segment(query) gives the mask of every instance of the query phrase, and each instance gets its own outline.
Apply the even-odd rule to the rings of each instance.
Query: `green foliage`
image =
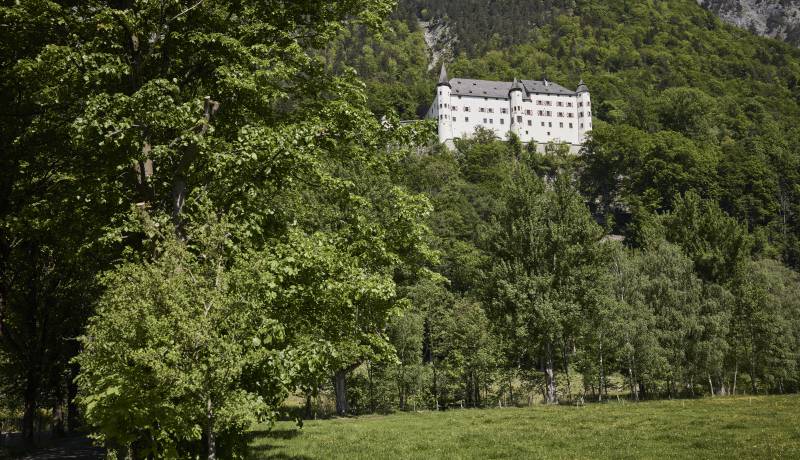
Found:
[[[247,267],[226,267],[226,248],[232,223],[215,221],[187,228],[186,244],[169,235],[159,246],[161,252],[152,262],[125,264],[104,278],[105,292],[99,301],[97,315],[91,320],[83,340],[84,350],[77,359],[82,368],[78,379],[88,422],[100,432],[99,439],[111,446],[131,446],[135,457],[177,458],[201,452],[191,445],[210,433],[217,434],[219,453],[226,458],[241,457],[245,443],[245,432],[254,423],[274,419],[276,406],[285,398],[291,381],[292,358],[285,349],[285,326],[263,312],[278,298],[246,288]],[[262,279],[274,282],[284,277],[284,270],[261,273]]]

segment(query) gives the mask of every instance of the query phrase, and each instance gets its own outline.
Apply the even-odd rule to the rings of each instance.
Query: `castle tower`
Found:
[[[451,88],[444,63],[442,65],[439,78],[437,85],[437,101],[436,101],[438,113],[438,138],[441,143],[445,143],[453,140],[452,123]]]
[[[524,90],[520,82],[515,78],[511,88],[509,91],[509,112],[511,116],[510,132],[521,138],[523,120],[522,116],[523,114],[522,103],[524,94]]]
[[[592,110],[589,90],[583,80],[581,80],[576,91],[577,94],[578,110],[579,117],[578,122],[579,137],[583,143],[585,137],[585,133],[592,130]]]

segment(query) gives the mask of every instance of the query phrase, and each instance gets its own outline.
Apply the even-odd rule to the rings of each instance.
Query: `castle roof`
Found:
[[[581,79],[578,87],[576,91],[578,93],[589,92],[588,88],[585,84],[583,80]]]
[[[447,76],[446,68],[444,62],[441,67],[439,79],[437,85],[438,86],[442,85],[451,86],[451,85]]]
[[[523,91],[524,93],[524,89],[520,82],[518,81],[516,77],[515,77],[512,85],[509,91]]]
[[[509,93],[512,88],[513,82],[494,81],[456,78],[448,80],[452,90],[451,94],[454,95],[478,97],[507,98]],[[517,83],[521,83],[523,91],[528,94],[532,93],[554,95],[567,95],[572,96],[576,95],[576,91],[572,91],[562,86],[552,82],[547,81],[527,80],[522,80]]]

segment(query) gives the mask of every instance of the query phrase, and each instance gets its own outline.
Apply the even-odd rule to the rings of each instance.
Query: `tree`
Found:
[[[334,73],[317,59],[316,52],[352,22],[375,27],[390,10],[388,1],[350,2],[198,2],[129,1],[70,4],[28,1],[2,7],[5,29],[14,30],[22,52],[3,44],[3,71],[14,91],[14,109],[22,115],[12,123],[4,122],[3,142],[14,149],[1,185],[13,201],[3,199],[3,227],[18,233],[37,199],[48,203],[39,209],[44,217],[63,202],[65,214],[76,210],[75,222],[90,226],[77,239],[61,239],[53,220],[42,233],[70,259],[69,247],[97,239],[102,243],[94,264],[76,272],[40,270],[29,279],[49,279],[35,286],[45,288],[65,272],[78,293],[100,272],[108,271],[101,310],[86,338],[87,354],[76,361],[86,367],[82,401],[93,404],[91,420],[118,442],[155,449],[198,452],[194,426],[206,428],[204,454],[214,457],[214,437],[237,431],[272,402],[241,406],[245,413],[209,422],[207,401],[216,415],[226,405],[217,392],[240,384],[235,394],[248,391],[240,379],[214,381],[181,409],[194,418],[175,425],[176,431],[156,440],[145,431],[113,430],[137,408],[115,406],[115,382],[96,378],[108,357],[98,350],[115,344],[121,353],[149,350],[160,345],[163,331],[155,327],[142,336],[107,334],[101,323],[131,318],[119,312],[126,301],[146,316],[160,308],[175,316],[192,314],[204,295],[225,297],[229,292],[201,277],[189,283],[184,273],[172,276],[168,268],[207,269],[206,247],[189,233],[220,221],[228,234],[214,241],[223,282],[243,282],[235,270],[256,266],[266,275],[279,269],[255,262],[276,262],[284,272],[305,275],[280,288],[294,295],[291,309],[264,312],[263,319],[277,321],[289,344],[306,343],[313,333],[342,350],[351,345],[388,352],[382,332],[390,311],[395,308],[393,276],[400,271],[411,274],[428,256],[422,242],[427,202],[392,184],[390,172],[417,128],[379,123],[366,107],[363,84],[347,69]],[[39,329],[35,332],[57,340],[81,330],[91,309],[59,292],[58,312],[79,311],[69,332]],[[294,262],[310,260],[291,251],[339,261],[345,278],[339,283]],[[37,193],[17,205],[14,201],[32,177],[44,191],[63,190],[64,195]],[[223,350],[236,349],[222,329],[209,328],[208,342]],[[137,418],[150,427],[170,418],[151,404]],[[142,283],[163,277],[144,298],[125,283],[127,273]],[[277,289],[255,271],[248,292],[273,292]],[[19,281],[5,276],[18,258],[3,251],[3,287]],[[185,297],[157,303],[171,282],[186,285],[174,292]],[[204,357],[207,366],[238,366],[209,352]],[[14,294],[14,309],[34,311],[30,302]],[[285,258],[256,257],[283,248]],[[186,327],[207,328],[212,315]],[[7,297],[5,288],[0,304],[5,322]],[[239,308],[231,302],[219,300],[222,310]],[[41,36],[33,32],[39,23],[49,26]],[[30,176],[19,173],[30,165],[36,166]],[[3,249],[16,240],[3,235]],[[15,285],[7,291],[22,292],[28,287]],[[120,370],[119,379],[135,377]]]
[[[604,249],[600,242],[603,232],[592,220],[586,207],[566,173],[559,175],[552,184],[552,189],[546,189],[544,183],[520,164],[504,196],[504,206],[486,239],[487,246],[492,255],[489,278],[492,282],[486,295],[491,307],[493,318],[508,318],[513,327],[508,331],[526,352],[529,360],[541,357],[541,365],[545,378],[545,400],[548,404],[557,402],[555,374],[559,345],[568,343],[580,333],[581,317],[598,299],[595,280],[603,269]]]
[[[177,458],[189,455],[230,458],[241,455],[246,445],[245,430],[259,421],[272,419],[290,384],[292,363],[284,350],[285,330],[279,322],[264,313],[264,309],[277,296],[268,297],[247,289],[241,279],[251,273],[243,267],[230,267],[226,249],[231,223],[211,221],[187,228],[186,244],[168,232],[159,246],[160,254],[150,262],[124,264],[104,279],[106,289],[83,339],[84,350],[76,360],[82,367],[78,380],[87,421],[100,433],[99,438],[112,448],[127,450],[133,458]],[[282,273],[260,272],[262,278],[274,282]],[[202,440],[205,448],[200,448],[196,442]]]

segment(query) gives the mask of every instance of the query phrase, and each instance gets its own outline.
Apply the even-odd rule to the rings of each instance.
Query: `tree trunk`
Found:
[[[405,386],[405,368],[402,363],[400,366],[400,372],[398,385],[399,407],[402,412],[406,409]]]
[[[306,394],[305,406],[304,410],[305,414],[305,419],[309,420],[312,419],[312,391],[307,391]]]
[[[336,405],[336,411],[337,415],[342,416],[346,415],[349,411],[347,400],[346,387],[346,370],[338,370],[334,376],[334,381]]]
[[[568,341],[564,340],[562,356],[566,381],[567,396],[568,400],[572,399],[571,385],[571,381],[569,369],[569,363],[567,346],[567,342]]]
[[[732,389],[732,393],[734,397],[736,395],[736,391],[738,372],[738,360],[736,360],[735,363],[734,375]]]
[[[710,373],[706,375],[708,375],[708,380],[711,396],[712,397],[716,396],[715,395],[715,393],[712,379]]]
[[[756,354],[755,347],[755,335],[752,324],[750,326],[750,338],[751,342],[750,351],[750,370],[751,388],[754,395],[757,394],[755,363],[755,359]]]
[[[78,428],[79,423],[78,408],[75,400],[77,396],[78,388],[75,382],[79,370],[78,365],[74,364],[70,366],[70,373],[66,383],[67,393],[67,429],[70,434],[74,433]]]
[[[38,405],[39,377],[33,372],[29,372],[24,393],[24,408],[22,426],[22,437],[27,442],[33,442],[35,430],[34,422],[35,424],[36,410]]]
[[[367,365],[368,387],[369,395],[368,393],[369,398],[369,402],[370,412],[375,412],[374,386],[373,382],[373,378],[371,370],[371,361],[367,360]]]
[[[605,387],[604,363],[603,360],[602,336],[601,334],[599,344],[599,374],[598,379],[599,377],[598,387],[599,401],[602,401],[602,399]]]
[[[54,400],[52,410],[52,417],[53,421],[52,428],[52,437],[63,437],[65,434],[66,419],[65,408],[66,404],[63,387],[59,381],[55,389]]]
[[[634,375],[631,367],[628,368],[629,374],[629,379],[631,391],[631,395],[632,395],[635,401],[639,401],[639,397],[638,388],[635,381]]]
[[[557,393],[553,362],[552,343],[548,340],[545,345],[545,377],[546,389],[545,402],[548,404],[558,404]]]
[[[207,452],[207,460],[216,460],[216,445],[215,434],[213,424],[214,417],[213,416],[213,407],[212,402],[210,396],[207,400],[207,411],[206,430]]]

